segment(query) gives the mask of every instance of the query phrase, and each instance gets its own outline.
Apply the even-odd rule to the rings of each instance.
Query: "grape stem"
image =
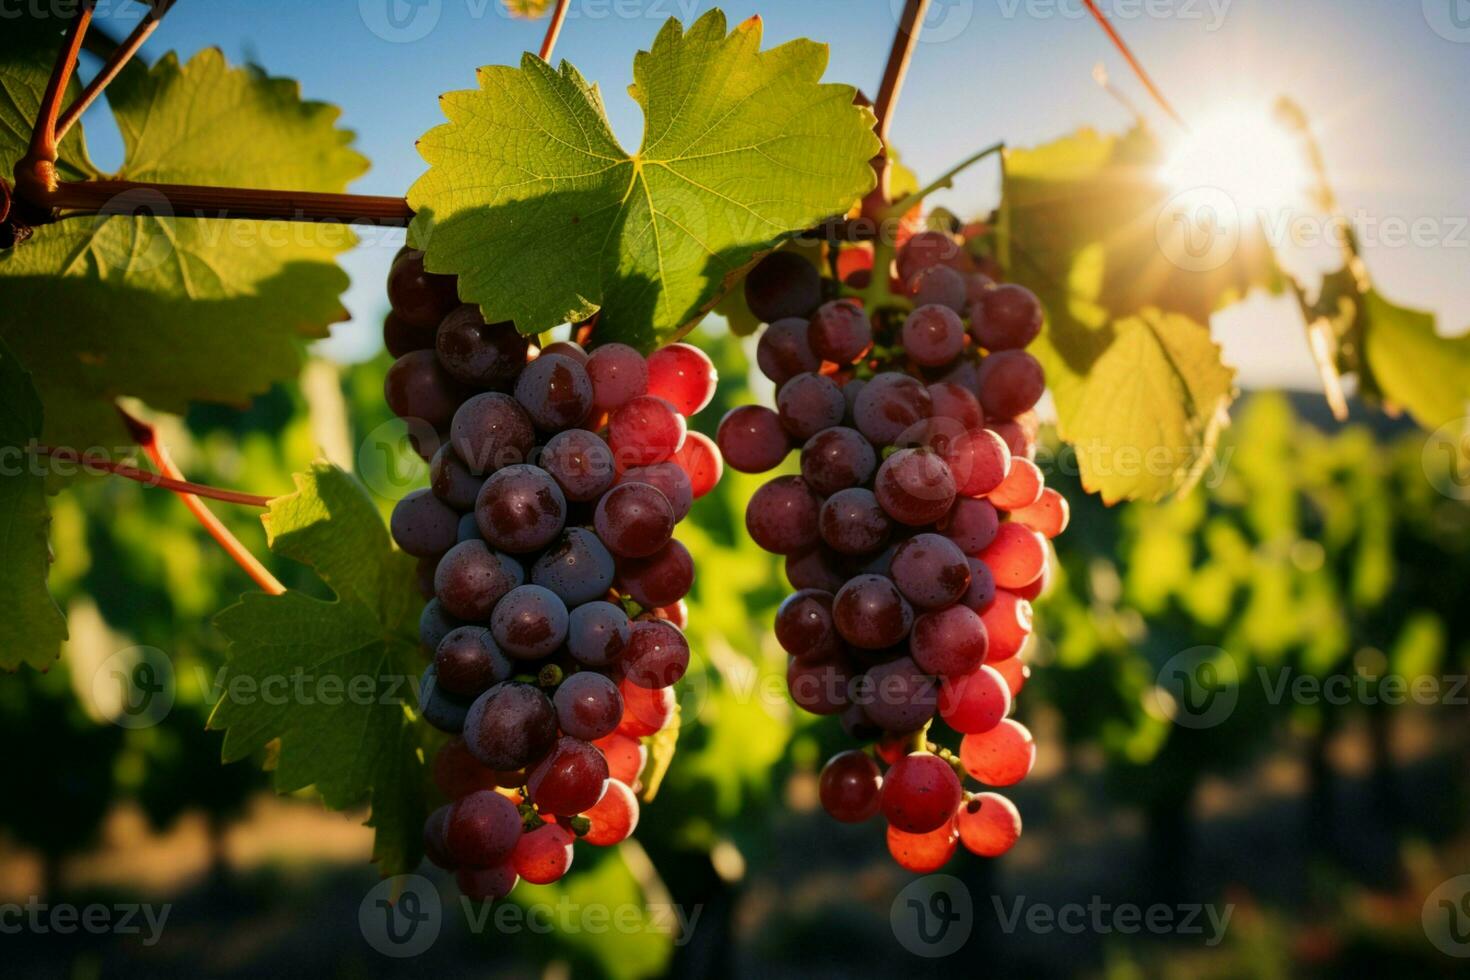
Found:
[[[897,220],[930,195],[940,190],[952,188],[954,178],[967,169],[992,155],[1003,152],[1007,145],[1003,142],[998,142],[968,157],[948,170],[928,185],[906,196],[886,209],[884,213],[884,223]]]
[[[265,593],[279,595],[286,593],[285,588],[199,498],[214,495],[202,492],[199,485],[189,483],[158,436],[155,427],[118,408],[119,413],[130,432],[163,476],[181,487],[170,487],[203,528]],[[257,506],[269,506],[269,498],[224,491],[242,499],[230,502],[247,502]]]
[[[127,38],[115,47],[96,76],[90,81],[75,102],[67,108],[56,123],[55,140],[58,146],[69,130],[116,77],[154,31],[173,4],[150,5],[148,11]]]
[[[542,61],[549,62],[564,24],[570,0],[558,0],[556,7],[552,15],[539,52],[539,56]]]

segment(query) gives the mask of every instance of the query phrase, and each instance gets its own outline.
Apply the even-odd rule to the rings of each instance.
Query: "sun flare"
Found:
[[[1241,212],[1263,212],[1276,213],[1304,205],[1309,181],[1299,143],[1274,120],[1266,107],[1237,104],[1203,120],[1201,124],[1178,140],[1160,172],[1165,181],[1180,194],[1213,189],[1227,193]]]

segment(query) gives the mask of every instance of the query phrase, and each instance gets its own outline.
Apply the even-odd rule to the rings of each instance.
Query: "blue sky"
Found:
[[[1369,265],[1381,290],[1398,302],[1435,311],[1449,334],[1470,326],[1469,127],[1464,126],[1464,100],[1470,93],[1470,0],[1104,0],[1120,30],[1191,125],[1230,105],[1264,106],[1281,93],[1303,104],[1316,126],[1344,210],[1380,230],[1365,237]],[[275,74],[298,78],[307,97],[338,103],[373,169],[352,188],[363,193],[402,194],[423,168],[412,141],[441,120],[435,98],[442,92],[471,86],[476,65],[512,63],[538,45],[545,23],[511,19],[496,0],[180,0],[147,46],[149,56],[217,45],[234,61],[253,60]],[[934,0],[925,42],[919,47],[893,129],[894,142],[922,176],[932,176],[979,147],[1001,139],[1017,147],[1047,141],[1083,125],[1118,131],[1130,124],[1130,113],[1091,80],[1094,64],[1105,63],[1115,83],[1141,106],[1146,98],[1077,0]],[[831,44],[829,78],[876,91],[901,0],[777,0],[713,3],[703,0],[575,0],[557,52],[602,85],[615,130],[630,149],[638,144],[642,117],[626,94],[635,50],[647,46],[668,16],[689,20],[717,5],[734,21],[760,13],[769,45],[802,35]],[[1247,384],[1311,384],[1312,373],[1295,308],[1283,302],[1255,299],[1216,318],[1215,331]],[[381,240],[346,257],[354,284],[346,300],[356,319],[340,327],[328,350],[339,357],[364,357],[375,349],[383,308],[382,279],[396,242]],[[982,166],[935,202],[971,214],[995,203],[997,171]],[[95,110],[87,117],[94,154],[104,166],[117,163],[117,138]],[[120,35],[136,15],[136,4],[103,2],[101,22]]]

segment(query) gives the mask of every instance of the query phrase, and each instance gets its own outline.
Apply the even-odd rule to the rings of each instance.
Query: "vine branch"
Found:
[[[117,76],[155,30],[171,5],[150,6],[148,12],[130,34],[111,51],[97,75],[91,80],[77,99],[65,112],[56,123],[55,141],[59,144],[69,130]]]
[[[880,154],[875,162],[878,170],[878,187],[884,201],[888,201],[889,174],[891,169],[888,164],[889,133],[896,104],[913,55],[929,0],[907,0],[893,40],[874,110],[877,120],[875,131],[881,143]]]
[[[21,192],[23,187],[35,183],[46,189],[55,182],[55,164],[58,154],[57,124],[63,98],[74,74],[81,48],[92,17],[91,4],[83,3],[78,8],[77,15],[70,23],[39,105],[27,153],[16,165],[17,193]]]
[[[132,416],[119,407],[118,412],[134,437],[164,478],[184,485],[185,489],[171,488],[205,530],[264,592],[274,595],[283,594],[287,590],[199,498],[209,495],[199,492],[198,486],[188,483],[157,434],[153,426]],[[238,493],[239,498],[246,498],[256,506],[267,507],[270,499]]]
[[[877,122],[876,132],[886,149],[893,114],[922,26],[922,21],[927,10],[929,0],[907,0],[892,45],[877,99],[874,106]]]
[[[145,486],[167,489],[176,493],[187,493],[228,503],[260,507],[268,506],[270,498],[194,483],[181,478],[151,472],[98,455],[79,453],[71,449],[37,444],[31,448],[35,454],[79,464],[83,468],[121,477]]]
[[[1084,5],[1124,58],[1137,78],[1154,100],[1170,118],[1187,131],[1188,126],[1170,103],[1123,39],[1094,0],[1083,0]]]
[[[414,213],[402,197],[269,190],[117,180],[63,181],[36,202],[60,213],[55,218],[96,215],[133,214],[140,209],[139,190],[159,195],[176,217],[196,217],[277,220],[407,227]]]
[[[542,61],[549,62],[560,34],[562,30],[569,6],[570,0],[558,0],[556,7],[552,15],[539,52],[539,56]]]

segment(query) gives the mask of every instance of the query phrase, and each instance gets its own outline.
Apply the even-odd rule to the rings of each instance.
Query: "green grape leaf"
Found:
[[[653,802],[673,761],[676,752],[679,734],[682,723],[682,707],[676,703],[671,720],[659,731],[645,740],[649,750],[649,759],[643,773],[643,798],[645,802]]]
[[[126,191],[131,216],[71,218],[38,228],[32,240],[0,256],[0,334],[32,369],[47,409],[46,442],[81,449],[130,445],[111,408],[114,398],[134,395],[158,409],[179,412],[196,400],[241,404],[300,371],[306,339],[319,337],[346,314],[339,298],[348,281],[334,259],[356,241],[349,229],[335,225],[174,217],[163,197],[148,190]],[[349,146],[351,134],[337,127],[335,107],[302,100],[295,81],[268,77],[254,68],[231,68],[217,49],[205,49],[184,65],[171,53],[151,68],[132,63],[105,92],[122,135],[126,158],[117,179],[338,192],[366,169],[366,160]],[[0,169],[8,172],[24,151],[27,132],[55,49],[46,31],[26,28],[27,41],[0,60]],[[92,176],[79,125],[66,157],[75,176]],[[57,342],[58,324],[65,327],[66,343]]]
[[[1061,436],[1075,447],[1085,489],[1101,494],[1106,504],[1126,499],[1156,500],[1190,486],[1210,459],[1234,391],[1234,371],[1221,362],[1219,347],[1211,341],[1208,330],[1184,316],[1150,310],[1113,324],[1117,337],[1093,364],[1083,384],[1057,397]]]
[[[1187,488],[1208,460],[1233,393],[1233,371],[1224,365],[1204,326],[1212,312],[1256,287],[1279,291],[1285,283],[1259,230],[1234,229],[1199,256],[1200,241],[1182,236],[1201,231],[1171,219],[1196,220],[1187,198],[1177,198],[1156,177],[1160,151],[1149,132],[1137,129],[1118,137],[1085,130],[1035,149],[1007,151],[1003,201],[997,232],[998,248],[1013,280],[1035,291],[1048,311],[1045,330],[1032,349],[1045,366],[1058,413],[1060,435],[1076,447],[1084,485],[1109,500],[1159,497]]]
[[[1419,424],[1432,431],[1452,421],[1464,419],[1470,410],[1470,332],[1449,338],[1438,334],[1434,315],[1398,306],[1372,289],[1361,297],[1362,329],[1367,366],[1384,400],[1407,409]]]
[[[42,432],[43,408],[30,376],[4,343],[0,341],[0,551],[5,557],[0,574],[0,590],[6,597],[6,613],[0,617],[0,669],[14,671],[23,663],[42,670],[56,660],[61,642],[67,638],[66,619],[48,591],[47,580],[51,561],[47,533],[51,520],[46,501],[45,476],[35,468],[28,447]]]
[[[646,123],[642,147],[635,156],[621,149],[609,126],[599,90],[564,61],[558,70],[527,53],[518,67],[480,68],[478,90],[449,93],[440,100],[449,122],[425,134],[418,147],[431,168],[408,192],[417,214],[411,232],[432,271],[458,275],[460,294],[493,321],[513,320],[528,335],[598,313],[598,338],[625,342],[646,350],[686,333],[761,254],[822,219],[844,212],[875,185],[870,161],[878,149],[871,111],[855,105],[851,86],[819,83],[828,61],[825,46],[801,39],[761,52],[761,22],[753,17],[727,34],[724,14],[714,9],[685,30],[676,19],[665,24],[651,49],[636,56],[631,96],[642,106]]]
[[[272,553],[310,566],[334,595],[329,601],[291,590],[280,596],[252,593],[218,615],[216,625],[230,641],[229,662],[209,728],[226,731],[222,759],[230,763],[278,744],[274,776],[276,790],[286,793],[314,786],[326,806],[338,810],[371,801],[370,825],[376,828],[374,856],[384,874],[402,873],[417,864],[425,809],[422,790],[424,769],[412,716],[420,660],[416,632],[418,606],[413,559],[394,549],[377,508],[359,482],[336,467],[318,463],[309,473],[296,475],[297,492],[273,501],[264,520]]]

